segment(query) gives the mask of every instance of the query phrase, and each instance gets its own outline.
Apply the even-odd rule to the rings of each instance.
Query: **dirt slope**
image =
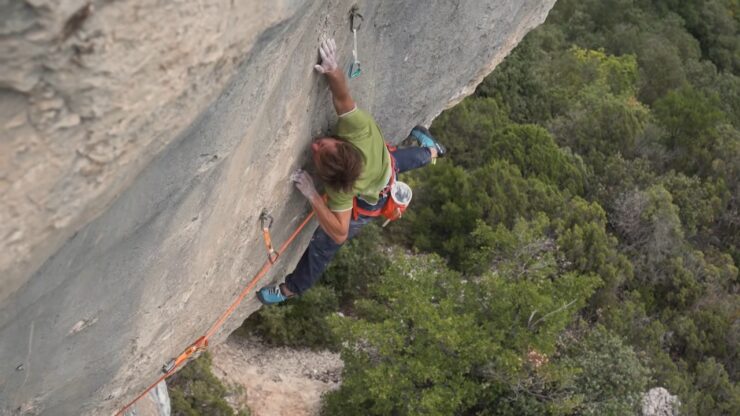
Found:
[[[236,391],[241,392],[227,398],[235,409],[247,407],[251,410],[253,416],[273,416],[280,415],[303,416],[317,416],[320,409],[320,398],[323,393],[338,387],[343,364],[338,354],[323,351],[299,350],[281,347],[269,347],[254,339],[233,336],[212,349],[214,374]]]

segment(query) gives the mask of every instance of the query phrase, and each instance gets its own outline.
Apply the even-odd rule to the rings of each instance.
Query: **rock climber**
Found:
[[[318,280],[338,250],[347,240],[352,238],[382,210],[389,198],[389,186],[397,174],[427,165],[435,158],[444,156],[446,149],[434,139],[426,128],[416,125],[410,134],[420,145],[401,149],[388,148],[378,126],[370,115],[357,107],[350,93],[348,83],[343,71],[338,68],[335,40],[327,39],[321,43],[319,50],[321,62],[314,67],[316,71],[326,77],[338,117],[334,136],[314,139],[311,145],[312,157],[317,176],[324,183],[328,197],[326,201],[319,195],[309,174],[302,170],[296,171],[291,177],[299,191],[309,200],[316,214],[319,225],[294,271],[285,278],[285,282],[278,285],[264,287],[257,292],[258,299],[265,305],[276,304],[303,293]]]

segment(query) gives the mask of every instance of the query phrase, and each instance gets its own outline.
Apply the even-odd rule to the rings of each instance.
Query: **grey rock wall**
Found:
[[[130,0],[0,0],[0,337],[0,414],[68,415],[113,413],[156,379],[161,365],[203,334],[266,259],[257,217],[264,207],[275,216],[274,241],[282,243],[309,208],[287,180],[290,172],[307,163],[310,138],[328,132],[335,120],[326,83],[312,71],[322,36],[335,36],[344,63],[348,65],[352,48],[348,9],[356,3],[365,18],[357,40],[364,73],[349,84],[359,105],[373,113],[389,141],[401,140],[415,123],[429,124],[435,116],[464,97],[493,69],[530,29],[543,21],[555,0],[436,1],[432,2],[384,1]],[[307,229],[263,282],[280,279],[299,256],[311,233]],[[259,305],[251,296],[212,342],[219,342]]]
[[[166,381],[163,380],[132,406],[125,411],[124,411],[122,416],[170,416],[172,413],[171,403],[167,386]]]

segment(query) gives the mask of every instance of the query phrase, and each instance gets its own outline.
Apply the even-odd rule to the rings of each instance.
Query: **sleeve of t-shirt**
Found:
[[[331,211],[336,212],[342,212],[350,210],[353,208],[353,201],[354,195],[350,193],[344,192],[338,192],[328,188],[326,190],[328,197],[328,206]]]
[[[336,135],[341,138],[346,140],[351,143],[356,144],[363,140],[369,140],[371,136],[372,127],[375,123],[374,119],[367,113],[359,108],[355,108],[349,112],[340,115],[336,128]]]

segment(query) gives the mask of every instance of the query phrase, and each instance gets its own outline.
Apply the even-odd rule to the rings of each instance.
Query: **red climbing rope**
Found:
[[[120,416],[146,394],[153,389],[161,382],[169,377],[195,353],[207,349],[209,338],[213,336],[233,313],[246,296],[251,292],[259,281],[271,268],[276,263],[280,256],[288,247],[302,230],[306,226],[315,213],[312,211],[295,230],[276,252],[271,252],[272,245],[269,233],[269,226],[265,227],[264,220],[262,225],[263,233],[268,250],[268,259],[257,273],[245,287],[231,305],[221,315],[208,330],[204,335],[200,337],[188,347],[177,357],[169,361],[163,368],[164,374],[128,404],[115,414]],[[261,221],[264,214],[260,216]]]

